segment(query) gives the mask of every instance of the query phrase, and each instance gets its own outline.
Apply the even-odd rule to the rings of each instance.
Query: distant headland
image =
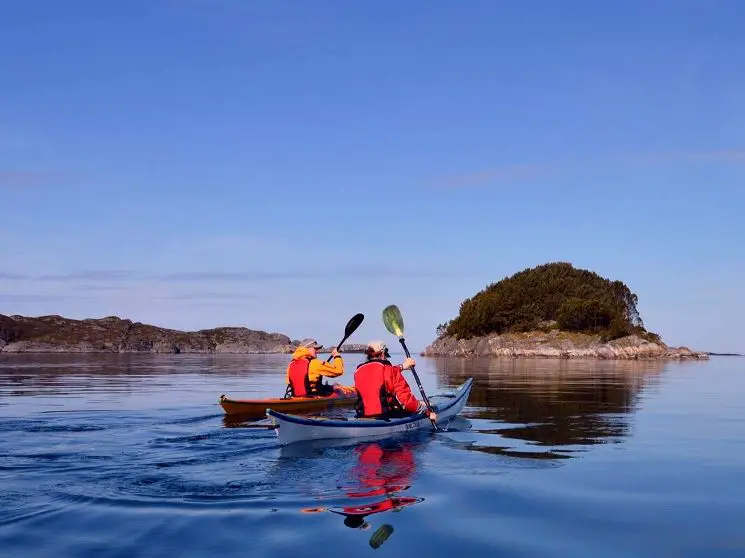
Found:
[[[666,345],[659,334],[646,330],[637,308],[638,299],[622,281],[605,279],[592,271],[574,268],[570,263],[555,262],[524,270],[490,285],[462,303],[457,317],[437,327],[437,339],[420,354],[424,356],[472,356],[621,359],[708,359],[710,353]],[[78,320],[54,315],[34,317],[0,315],[0,353],[101,353],[240,353],[249,354],[292,353],[300,343],[283,334],[237,327],[222,327],[192,331],[184,331],[159,327],[113,316]],[[362,353],[365,345],[349,344],[342,347],[342,353]],[[328,353],[336,344],[325,344],[322,353]]]
[[[471,298],[463,300],[458,317],[438,326],[437,339],[422,352],[422,356],[493,356],[559,358],[636,359],[709,359],[709,353],[693,351],[685,347],[669,347],[662,340],[660,335],[646,330],[637,308],[638,299],[622,281],[606,279],[591,271],[577,268],[566,262],[556,262],[529,268],[491,284]]]
[[[55,315],[28,317],[16,315],[8,316],[0,314],[0,353],[206,353],[270,354],[292,353],[300,343],[283,334],[248,329],[243,327],[223,327],[193,331],[184,331],[159,327],[113,316],[96,319],[71,319]],[[341,352],[364,352],[364,345],[344,345]],[[332,350],[330,345],[321,350],[325,352]]]

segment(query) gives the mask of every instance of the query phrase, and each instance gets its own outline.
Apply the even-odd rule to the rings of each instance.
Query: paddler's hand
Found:
[[[403,361],[402,366],[402,370],[410,369],[416,365],[415,360],[412,358],[408,357]]]
[[[336,348],[334,348],[331,352],[331,354],[332,358],[339,357],[341,356],[339,352],[338,352]]]
[[[431,420],[436,421],[437,417],[437,415],[434,411],[432,412],[428,412],[427,409],[426,405],[423,401],[419,401],[418,410],[417,408],[417,413],[422,413],[428,416]]]

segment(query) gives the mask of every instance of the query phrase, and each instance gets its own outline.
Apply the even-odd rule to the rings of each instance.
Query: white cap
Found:
[[[307,338],[303,340],[302,340],[299,345],[300,347],[320,349],[323,348],[323,345],[319,344],[315,339],[311,338]]]
[[[367,347],[372,349],[376,353],[381,353],[386,352],[387,348],[386,344],[382,341],[378,340],[374,340],[367,343]]]

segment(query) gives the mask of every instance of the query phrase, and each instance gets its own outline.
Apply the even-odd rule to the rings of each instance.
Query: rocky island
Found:
[[[422,356],[471,356],[622,359],[709,359],[709,353],[693,351],[685,347],[668,347],[659,334],[646,330],[637,308],[638,299],[623,282],[606,279],[591,271],[575,268],[568,262],[555,262],[524,270],[490,285],[462,303],[457,317],[439,326],[436,340],[422,352]]]
[[[72,319],[54,315],[30,317],[16,315],[8,316],[0,314],[0,353],[171,353],[221,353],[254,354],[292,353],[300,342],[282,334],[248,329],[244,327],[223,327],[193,331],[183,331],[159,327],[113,316],[97,319]],[[365,345],[346,344],[341,347],[342,353],[360,353],[365,351]],[[329,353],[335,345],[324,345],[322,353]]]
[[[158,327],[113,316],[99,319],[70,319],[55,315],[34,317],[0,315],[0,353],[38,353],[45,352],[68,353],[110,352],[117,353],[291,353],[295,348],[288,336],[277,333],[270,333],[239,327],[224,327],[188,332]]]

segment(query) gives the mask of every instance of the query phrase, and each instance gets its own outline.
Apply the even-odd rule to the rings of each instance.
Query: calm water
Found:
[[[0,556],[66,556],[275,556],[279,557],[385,555],[389,556],[642,557],[745,556],[745,359],[717,357],[706,363],[664,363],[418,359],[420,376],[427,392],[451,390],[469,376],[477,378],[464,418],[451,425],[455,431],[343,447],[323,446],[279,448],[273,431],[227,422],[216,400],[222,392],[237,397],[283,393],[284,356],[165,356],[113,355],[9,356],[0,356]],[[359,362],[359,355],[350,355],[349,365]]]

